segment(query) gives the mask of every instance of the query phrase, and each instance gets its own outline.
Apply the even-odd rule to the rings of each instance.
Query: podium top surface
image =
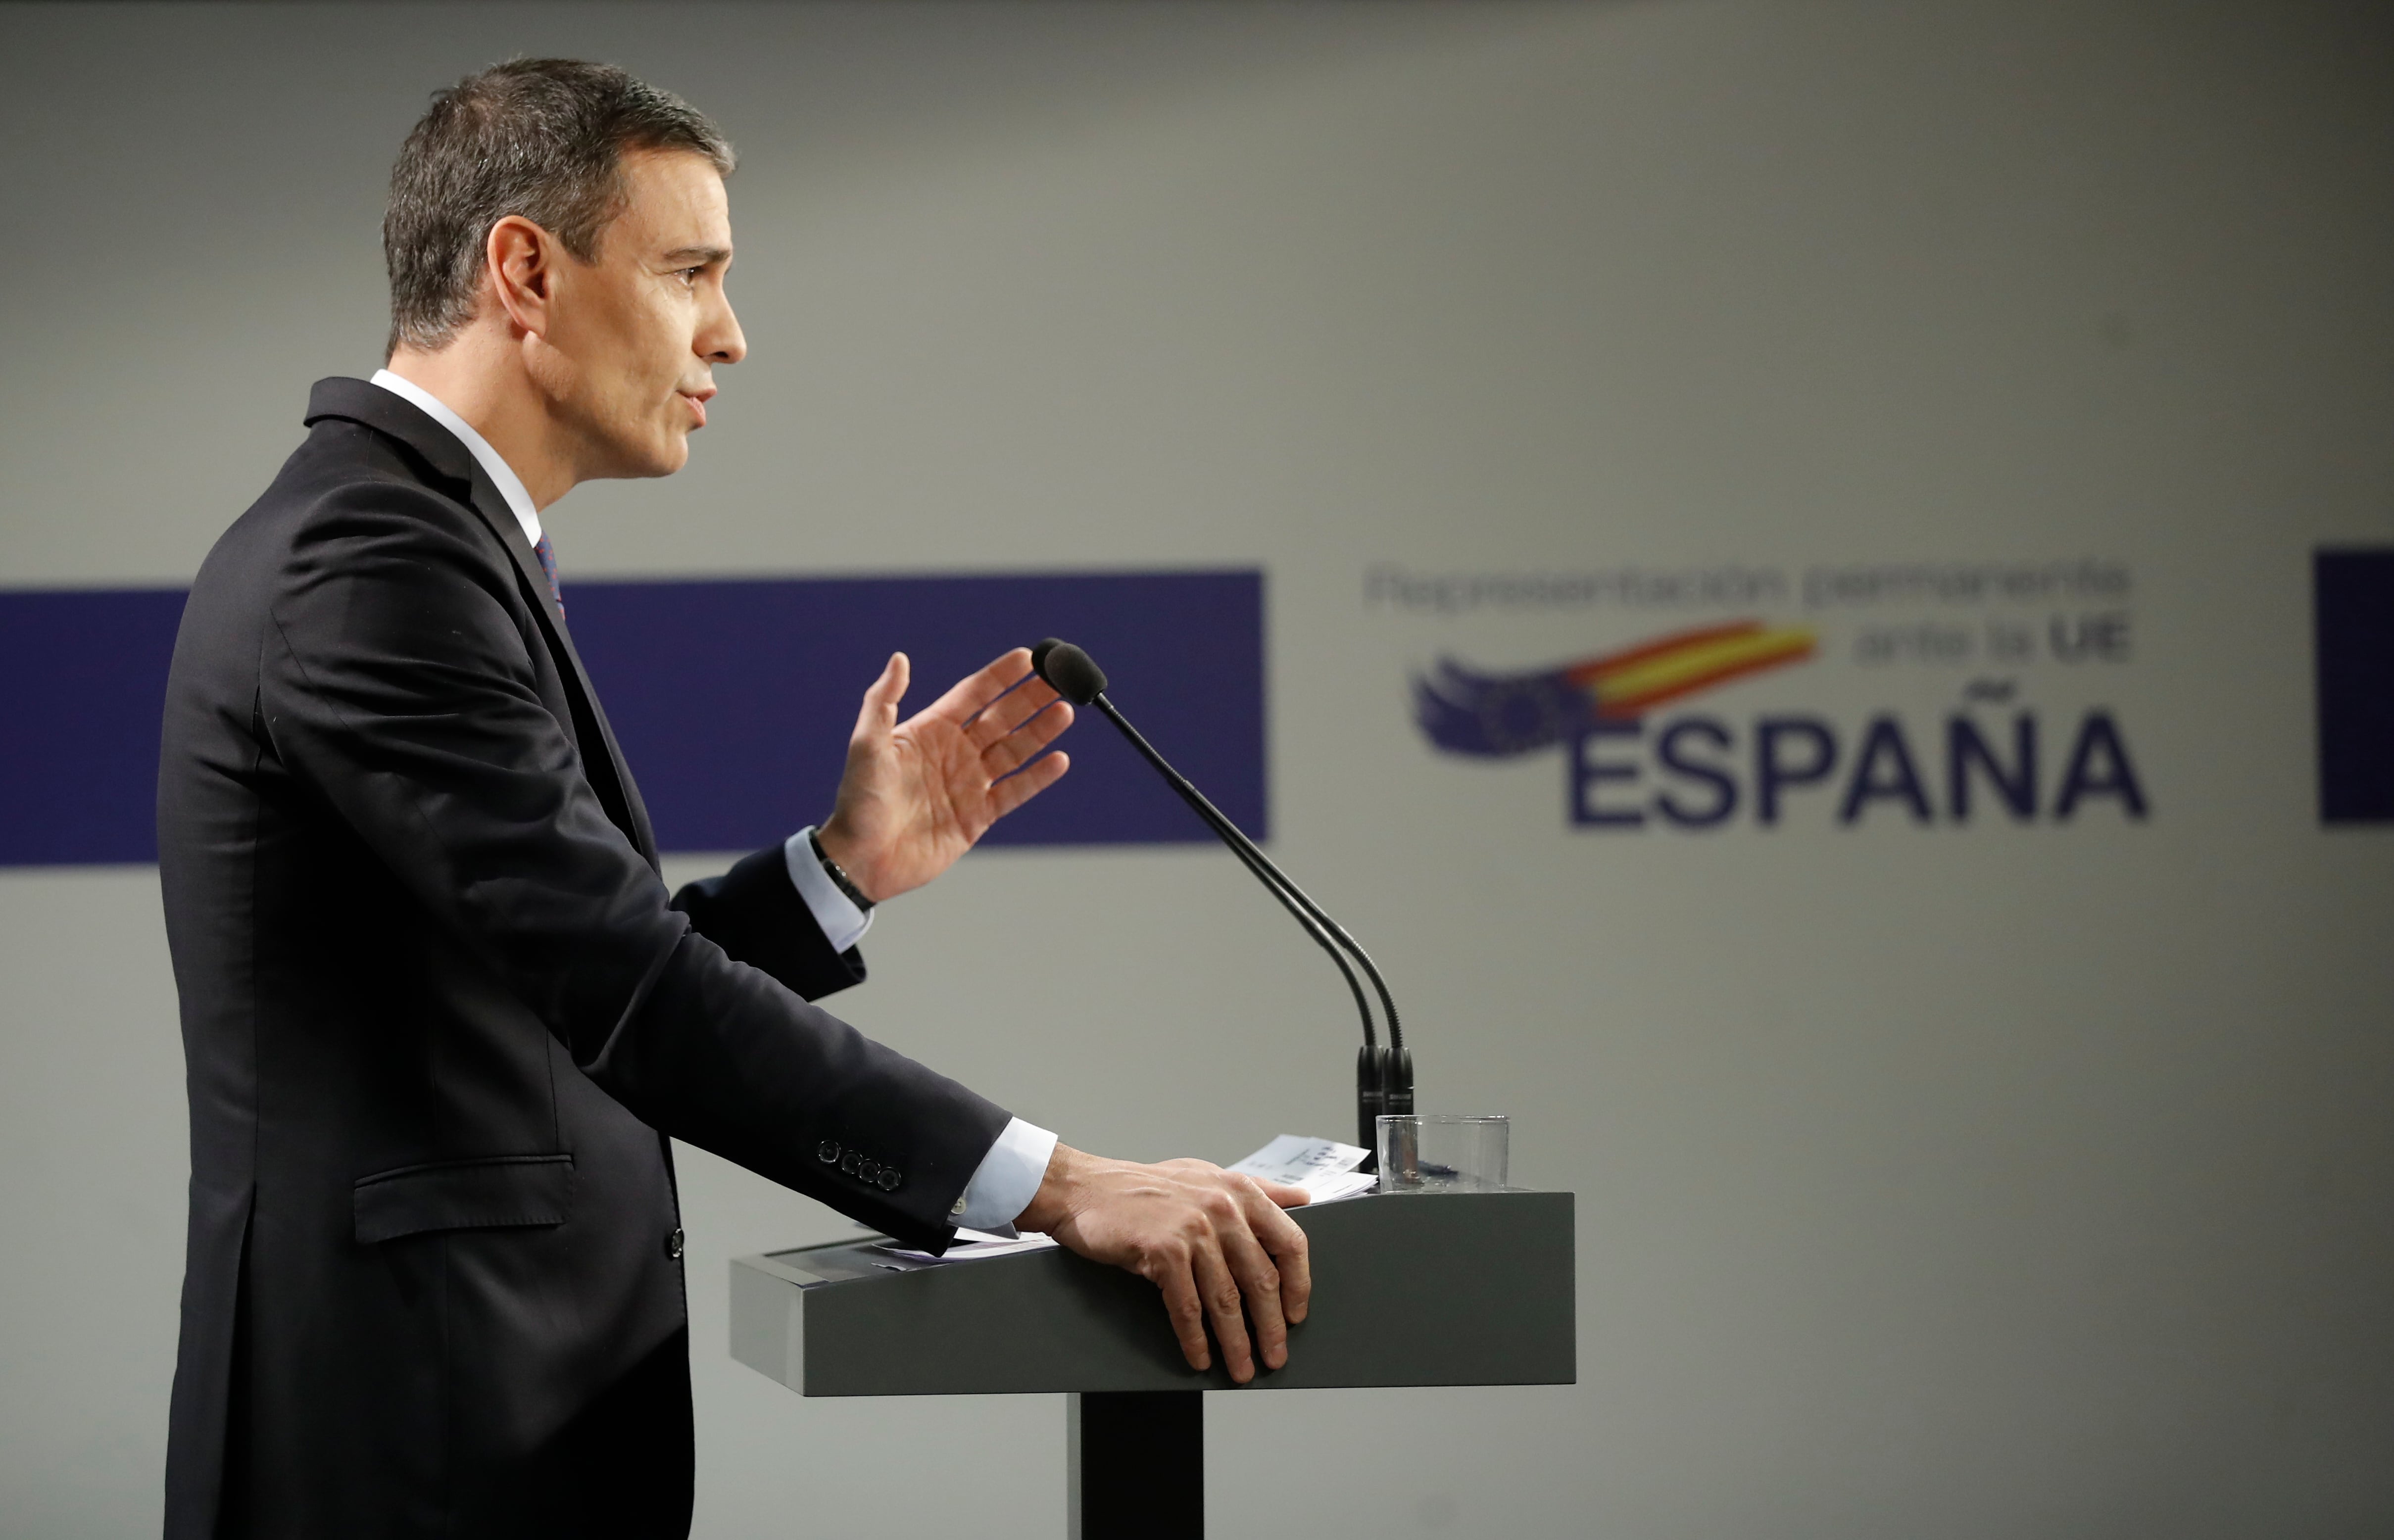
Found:
[[[839,1243],[734,1259],[731,1269],[732,1356],[807,1395],[966,1394],[1566,1383],[1575,1381],[1572,1194],[1511,1190],[1497,1192],[1369,1196],[1289,1211],[1308,1234],[1314,1289],[1309,1319],[1291,1330],[1289,1363],[1236,1388],[1221,1367],[1193,1372],[1181,1358],[1155,1288],[1140,1278],[1055,1248],[968,1261],[928,1262],[894,1255],[875,1241]]]

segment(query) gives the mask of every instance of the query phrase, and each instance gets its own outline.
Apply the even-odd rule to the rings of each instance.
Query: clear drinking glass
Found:
[[[1497,1191],[1507,1185],[1510,1120],[1504,1114],[1480,1115],[1420,1113],[1377,1117],[1377,1158],[1381,1192],[1412,1193]]]

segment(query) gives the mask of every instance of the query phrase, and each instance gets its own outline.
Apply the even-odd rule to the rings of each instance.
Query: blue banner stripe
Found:
[[[2394,822],[2394,548],[2323,550],[2314,552],[2314,600],[2321,816],[2327,823]]]
[[[650,582],[565,583],[574,635],[667,850],[737,850],[760,847],[827,813],[861,695],[892,651],[908,652],[915,678],[901,716],[928,705],[948,685],[1009,647],[1059,634],[1086,647],[1118,681],[1111,694],[1215,801],[1259,838],[1267,834],[1262,573],[1242,571]],[[0,638],[13,663],[0,684],[8,750],[0,759],[0,866],[154,862],[154,796],[159,717],[182,591],[134,590],[0,593]],[[1074,769],[1060,784],[991,831],[989,843],[1047,846],[1204,842],[1211,836],[1093,712],[1065,740]]]
[[[1261,573],[1243,572],[992,575],[667,583],[573,583],[563,590],[569,622],[666,849],[724,850],[756,848],[827,814],[862,691],[895,650],[908,652],[914,678],[901,717],[929,704],[952,683],[1009,648],[1056,634],[1083,645],[1118,683],[1109,695],[1231,817],[1260,836],[1266,822]],[[1130,844],[1208,840],[1212,836],[1093,710],[1064,740],[1073,766],[1064,782],[992,830],[991,843],[1042,845]]]
[[[6,722],[7,748],[0,756],[0,865],[150,862],[155,860],[154,809],[160,725],[167,671],[186,595],[181,589],[150,590],[21,592],[0,594],[0,648],[8,664],[0,673],[0,722]]]

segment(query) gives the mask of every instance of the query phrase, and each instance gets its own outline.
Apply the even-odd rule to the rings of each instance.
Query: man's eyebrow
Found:
[[[678,248],[664,253],[662,259],[677,265],[688,264],[704,265],[728,261],[733,254],[729,246],[707,246],[694,245]]]

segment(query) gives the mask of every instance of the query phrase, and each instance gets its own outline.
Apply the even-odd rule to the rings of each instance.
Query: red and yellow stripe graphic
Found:
[[[1808,627],[1767,625],[1759,621],[1747,621],[1682,632],[1567,667],[1565,677],[1595,696],[1598,717],[1609,719],[1635,718],[1661,704],[1735,678],[1809,659],[1815,653],[1816,637]]]

